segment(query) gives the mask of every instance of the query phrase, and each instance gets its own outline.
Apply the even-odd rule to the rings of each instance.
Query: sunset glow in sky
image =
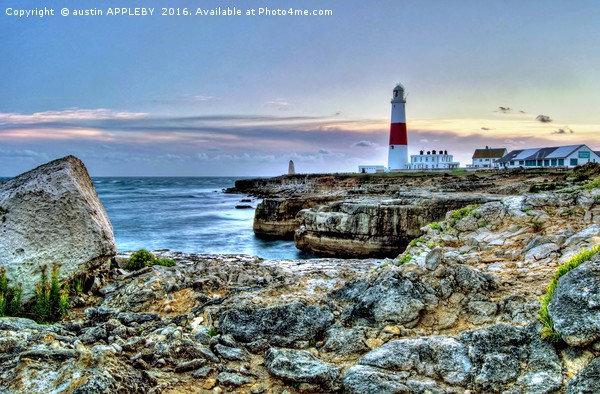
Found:
[[[158,0],[126,2],[87,0],[76,1],[58,0],[50,4],[27,0],[6,0],[0,7],[0,176],[12,176],[69,153],[81,157],[92,175],[270,176],[284,173],[291,158],[298,172],[355,172],[359,164],[386,164],[391,93],[398,81],[407,89],[407,121],[410,153],[432,149],[447,149],[463,166],[471,162],[472,150],[488,146],[515,149],[584,143],[600,151],[600,52],[598,48],[600,3],[592,0],[566,1],[386,0],[371,2],[348,0]],[[219,6],[247,10],[258,7],[333,10],[333,16],[161,16],[161,7],[213,9]],[[105,9],[117,6],[154,8],[154,16],[60,16],[59,10]],[[6,14],[6,8],[33,9],[43,6],[55,7],[57,16],[21,18]]]

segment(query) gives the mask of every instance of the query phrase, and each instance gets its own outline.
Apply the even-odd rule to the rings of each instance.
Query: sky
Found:
[[[470,163],[474,149],[488,146],[512,149],[581,144],[600,151],[600,23],[600,2],[593,0],[564,1],[552,0],[380,0],[376,1],[338,0],[102,0],[55,1],[5,0],[0,5],[0,176],[14,176],[53,159],[73,154],[83,160],[92,176],[272,176],[286,173],[290,159],[299,173],[354,172],[362,164],[387,164],[391,97],[394,86],[401,81],[408,94],[406,108],[410,155],[424,149],[448,150],[463,166]],[[263,9],[332,11],[330,16],[257,15]],[[108,15],[110,7],[153,8],[153,15]],[[218,7],[240,9],[242,16],[202,15]],[[54,16],[26,15],[45,7],[54,10]],[[104,15],[74,16],[75,12],[95,9]],[[160,15],[168,8],[190,15]],[[60,16],[62,7],[68,9],[69,16]],[[253,8],[256,15],[245,15]]]

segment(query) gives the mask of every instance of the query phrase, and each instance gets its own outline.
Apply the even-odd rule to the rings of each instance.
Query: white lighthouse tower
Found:
[[[404,88],[399,82],[393,90],[393,97],[391,101],[391,120],[389,146],[388,164],[389,170],[407,169],[409,164],[408,155],[408,143],[406,121],[405,105],[406,101],[405,97]]]

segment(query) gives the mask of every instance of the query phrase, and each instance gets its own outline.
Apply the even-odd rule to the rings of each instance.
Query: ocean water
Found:
[[[292,241],[268,241],[255,237],[252,228],[254,209],[235,209],[246,196],[222,193],[223,188],[233,187],[235,180],[241,178],[225,177],[92,177],[94,185],[112,224],[118,251],[137,250],[143,248],[151,250],[167,249],[189,253],[226,254],[245,254],[254,255],[267,259],[303,259],[315,257],[295,249]],[[253,199],[251,205],[255,207],[258,201]]]

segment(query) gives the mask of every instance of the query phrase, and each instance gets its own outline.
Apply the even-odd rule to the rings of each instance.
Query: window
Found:
[[[519,165],[524,165],[524,161],[522,160],[520,160],[519,163]]]
[[[560,166],[564,166],[564,159],[558,159],[558,165]]]
[[[544,160],[544,166],[549,166],[550,162],[549,160]]]
[[[552,159],[551,161],[551,165],[554,166],[558,165],[557,164],[557,159]]]
[[[532,167],[536,165],[536,161],[534,160],[526,160],[525,162],[525,166],[527,166]]]
[[[513,166],[514,165],[514,161],[510,161],[510,165]]]
[[[578,164],[578,159],[574,158],[571,158],[570,161],[570,165],[573,166],[577,166]]]

